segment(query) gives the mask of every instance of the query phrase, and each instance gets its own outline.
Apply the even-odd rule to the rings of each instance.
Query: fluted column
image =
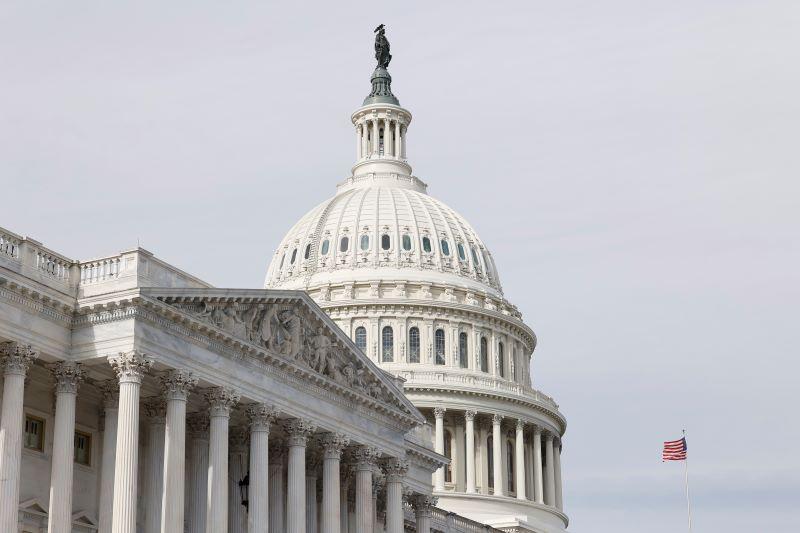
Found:
[[[431,524],[432,510],[436,505],[438,498],[422,495],[418,495],[412,499],[412,505],[415,511],[416,529],[418,533],[431,533]]]
[[[372,142],[371,153],[377,156],[379,149],[379,122],[377,118],[372,120]]]
[[[501,426],[503,417],[495,413],[492,420],[493,426],[493,465],[494,495],[504,495],[503,455],[503,447]]]
[[[314,430],[314,426],[310,421],[302,419],[291,419],[284,425],[287,435],[288,455],[286,533],[305,533],[306,529],[305,513],[306,509],[306,499],[305,472],[307,439]]]
[[[263,404],[248,407],[247,414],[250,424],[250,446],[248,506],[248,533],[269,533],[269,490],[268,486],[269,472],[269,437],[270,427],[277,415],[276,409],[272,406]]]
[[[514,460],[516,497],[522,500],[526,499],[525,472],[525,463],[524,459],[525,455],[524,438],[524,423],[521,419],[516,421],[515,450],[515,456]]]
[[[70,533],[72,529],[72,489],[73,473],[76,401],[78,385],[83,379],[83,371],[80,364],[70,361],[62,361],[48,366],[55,379],[56,393],[55,424],[53,438],[53,449],[51,465],[50,492],[48,519],[48,533]]]
[[[0,343],[0,363],[4,376],[2,412],[0,419],[0,531],[16,531],[18,519],[19,493],[21,467],[22,435],[24,424],[24,412],[23,408],[25,377],[33,361],[39,355],[29,346],[25,346],[15,342]]]
[[[103,435],[101,463],[101,475],[99,501],[99,524],[98,533],[111,533],[112,529],[114,480],[114,471],[116,451],[119,393],[119,384],[117,380],[110,380],[97,384],[103,395]]]
[[[345,435],[333,433],[323,435],[321,443],[323,450],[323,487],[322,500],[321,533],[341,533],[342,525],[341,515],[342,509],[342,491],[340,485],[341,476],[340,465],[342,450],[350,441]],[[346,495],[344,501],[346,505]]]
[[[547,433],[545,441],[545,455],[546,461],[545,486],[544,499],[546,505],[555,506],[555,486],[553,441],[554,437],[552,433]]]
[[[444,433],[443,420],[446,409],[441,407],[434,408],[435,426],[435,444],[434,451],[439,454],[443,455],[445,447],[444,440]],[[437,491],[443,491],[445,482],[445,467],[441,467],[434,473],[434,489]]]
[[[372,497],[372,482],[373,474],[379,454],[378,450],[372,447],[366,446],[360,446],[354,450],[353,455],[355,463],[355,480],[356,484],[355,491],[355,506],[356,514],[355,533],[373,533],[373,527],[374,515]]]
[[[362,157],[363,136],[362,135],[362,127],[360,124],[356,126],[357,156],[357,161],[361,159]]]
[[[317,498],[317,491],[318,471],[322,458],[320,454],[315,450],[307,450],[306,457],[305,475],[306,489],[305,509],[306,523],[305,531],[309,533],[317,533],[319,521],[319,512]]]
[[[476,468],[476,458],[474,436],[474,420],[477,413],[475,410],[465,410],[466,442],[466,493],[476,493],[476,487],[475,477]]]
[[[114,494],[112,528],[113,533],[136,533],[136,513],[139,430],[139,402],[142,377],[152,367],[153,361],[139,352],[129,352],[110,357],[109,362],[115,370],[120,384],[114,482]]]
[[[286,443],[279,440],[271,439],[269,443],[269,487],[268,491],[269,507],[269,531],[273,533],[283,533],[285,525],[285,508],[284,501],[285,497],[284,482],[284,460],[287,452]]]
[[[188,414],[187,419],[187,426],[190,437],[188,456],[189,468],[187,485],[188,511],[187,521],[188,525],[188,533],[205,533],[206,529],[207,498],[208,484],[209,420],[208,413],[204,411]]]
[[[146,415],[149,420],[149,427],[147,443],[145,450],[145,476],[144,489],[145,507],[147,511],[144,516],[144,533],[159,533],[161,529],[161,504],[163,491],[164,471],[164,453],[166,414],[166,403],[162,396],[153,398],[148,398],[144,405]]]
[[[206,392],[206,398],[210,406],[209,412],[210,422],[208,482],[208,490],[206,528],[207,533],[227,533],[228,497],[228,454],[229,422],[231,409],[238,403],[240,396],[235,390],[223,387],[215,387]]]
[[[394,155],[393,147],[394,149],[393,130],[390,120],[386,119],[384,122],[384,155],[387,157]]]
[[[533,462],[534,472],[533,476],[534,496],[537,503],[544,504],[544,496],[543,479],[542,462],[541,427],[535,425],[533,436]]]
[[[249,430],[244,427],[234,427],[229,430],[229,448],[228,523],[228,533],[247,533],[247,514],[246,509],[242,502],[241,492],[239,484],[247,474],[248,466]]]
[[[563,511],[563,493],[562,488],[561,465],[560,457],[561,453],[561,444],[560,439],[554,443],[554,454],[553,452],[554,466],[555,504],[558,509]]]
[[[489,495],[489,490],[488,481],[489,477],[488,460],[488,443],[489,425],[486,419],[480,419],[478,423],[479,431],[480,464],[480,494]]]
[[[339,509],[340,528],[339,533],[350,533],[349,528],[349,484],[351,476],[349,467],[342,468],[341,461],[339,462],[340,478],[339,482],[340,484]],[[322,533],[326,533],[326,530],[322,529]]]
[[[401,150],[400,145],[401,141],[400,134],[400,124],[397,119],[394,123],[394,129],[393,142],[394,140],[393,156],[398,159],[401,158]]]
[[[168,375],[161,377],[161,383],[166,401],[166,424],[165,429],[163,478],[161,500],[161,533],[184,533],[184,488],[186,478],[185,463],[186,404],[189,391],[196,385],[197,381],[190,372],[183,370],[171,370]]]
[[[406,460],[390,459],[384,465],[384,469],[386,476],[386,533],[403,533],[404,529],[403,486],[403,480],[408,471],[409,465]]]

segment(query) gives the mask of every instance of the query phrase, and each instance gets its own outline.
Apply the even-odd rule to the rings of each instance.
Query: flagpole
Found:
[[[689,533],[692,531],[691,524],[691,511],[689,489],[688,464],[688,451],[685,460],[684,458],[685,472],[685,485],[687,504],[688,525],[688,529]],[[686,439],[686,432],[684,428],[683,433],[683,438]]]

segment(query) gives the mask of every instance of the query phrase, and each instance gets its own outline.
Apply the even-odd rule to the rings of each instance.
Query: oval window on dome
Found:
[[[425,236],[422,240],[422,244],[424,252],[429,253],[430,253],[432,249],[431,246],[431,242],[429,238],[430,237]]]
[[[328,253],[330,244],[328,239],[325,239],[322,244],[321,247],[321,254],[323,255],[327,255]]]
[[[360,247],[362,251],[367,251],[369,248],[369,235],[365,234],[361,236],[360,241]]]
[[[340,252],[347,252],[349,247],[349,239],[347,236],[343,236],[340,241]]]
[[[448,256],[450,256],[450,250],[448,241],[446,239],[442,239],[440,245],[441,243],[441,248],[443,255]]]
[[[384,250],[389,250],[391,246],[391,240],[389,235],[387,234],[383,234],[381,238],[381,248]]]
[[[412,243],[411,238],[409,234],[404,234],[402,237],[402,244],[403,250],[408,251],[410,251],[412,247]]]
[[[296,259],[297,252],[297,248],[295,248],[292,253],[291,256],[290,260],[290,264],[294,264]]]
[[[304,259],[308,260],[310,256],[311,250],[311,245],[310,243],[306,246],[304,254]]]
[[[460,260],[462,261],[466,261],[466,257],[465,250],[462,244],[458,242],[457,246],[458,254]]]

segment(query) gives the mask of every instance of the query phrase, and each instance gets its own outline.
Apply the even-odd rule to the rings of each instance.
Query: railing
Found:
[[[72,261],[64,259],[56,255],[45,248],[41,247],[37,247],[34,251],[35,257],[35,265],[38,270],[51,277],[60,281],[69,282],[70,276],[70,268]]]
[[[80,280],[81,284],[89,284],[96,283],[118,278],[120,273],[121,261],[121,256],[112,257],[89,261],[80,264]]]
[[[14,259],[19,259],[19,249],[22,239],[21,237],[0,228],[0,254]]]
[[[471,520],[459,515],[449,512],[435,506],[431,512],[431,532],[438,531],[446,533],[499,533],[499,530],[487,525]],[[404,520],[414,523],[416,523],[415,513],[413,507],[409,504],[404,504]]]
[[[47,248],[37,241],[27,237],[22,237],[0,227],[0,257],[11,258],[29,272],[33,271],[43,275],[45,279],[58,282],[54,287],[63,288],[63,284],[71,284],[71,269],[76,262]]]

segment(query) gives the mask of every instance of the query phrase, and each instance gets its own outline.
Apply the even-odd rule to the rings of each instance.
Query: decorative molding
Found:
[[[185,401],[190,391],[197,385],[198,379],[194,377],[190,371],[183,369],[175,369],[170,371],[165,375],[160,376],[161,387],[165,397],[168,400],[181,400]]]
[[[25,376],[36,358],[38,358],[38,354],[31,346],[15,342],[4,342],[0,344],[0,365],[5,375],[18,375]]]
[[[246,410],[246,414],[250,424],[250,428],[252,432],[260,431],[269,432],[271,424],[277,419],[278,411],[273,405],[262,404],[249,405]]]
[[[238,403],[240,399],[240,394],[234,389],[226,387],[214,387],[205,391],[205,397],[210,406],[209,413],[211,417],[229,417],[231,411]]]
[[[141,353],[136,351],[121,353],[115,356],[109,356],[108,360],[112,367],[116,373],[120,383],[134,383],[141,384],[143,376],[149,372],[153,365],[153,360]]]
[[[60,361],[46,366],[54,376],[56,383],[56,393],[62,393],[77,394],[79,383],[84,380],[85,374],[81,364],[71,361]]]

